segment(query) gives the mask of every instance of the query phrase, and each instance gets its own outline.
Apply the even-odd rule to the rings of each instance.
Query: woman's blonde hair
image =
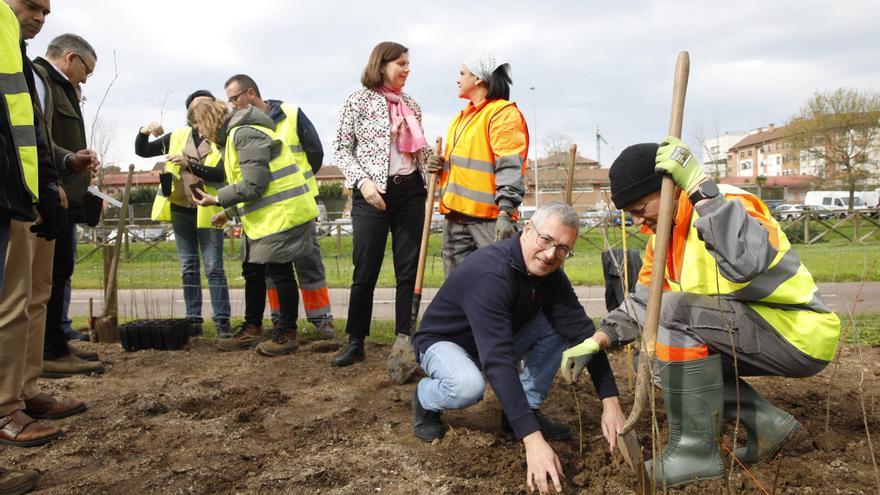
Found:
[[[202,101],[194,102],[188,112],[187,119],[192,127],[201,127],[205,130],[207,135],[202,137],[213,141],[219,129],[224,123],[226,117],[229,113],[229,109],[225,103],[217,100],[206,99]]]
[[[384,80],[382,71],[388,63],[397,59],[408,52],[408,48],[396,42],[387,41],[380,43],[374,47],[367,64],[362,73],[361,78],[361,83],[365,88],[374,89],[380,87],[384,84]]]

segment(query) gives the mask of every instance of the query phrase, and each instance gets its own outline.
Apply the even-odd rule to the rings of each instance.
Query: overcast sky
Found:
[[[543,139],[561,132],[573,138],[583,155],[596,158],[594,130],[598,125],[608,144],[602,147],[601,161],[606,167],[628,144],[659,140],[667,131],[674,63],[679,50],[690,52],[691,66],[683,135],[696,149],[699,135],[748,130],[774,123],[783,124],[813,92],[843,86],[875,90],[880,87],[880,4],[877,0],[815,1],[619,1],[614,2],[530,1],[357,2],[277,0],[158,0],[144,1],[52,0],[52,11],[41,33],[30,43],[29,56],[42,55],[53,36],[68,32],[83,36],[96,48],[99,58],[95,74],[84,88],[87,135],[99,104],[114,75],[114,51],[119,75],[97,117],[112,131],[111,147],[103,161],[148,168],[155,162],[135,157],[132,144],[139,126],[161,118],[167,132],[185,123],[184,99],[192,90],[205,88],[224,98],[223,84],[228,76],[244,71],[258,82],[263,96],[300,105],[318,129],[325,148],[325,163],[332,163],[331,143],[338,109],[349,94],[359,88],[359,75],[374,44],[389,39],[409,46],[412,72],[405,88],[423,107],[425,131],[430,140],[441,134],[465,101],[457,99],[456,82],[461,61],[476,51],[494,51],[511,63],[514,83],[511,96],[526,115],[534,148],[544,155]]]

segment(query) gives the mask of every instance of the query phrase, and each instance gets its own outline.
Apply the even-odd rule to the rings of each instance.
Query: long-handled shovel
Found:
[[[652,364],[655,357],[656,339],[659,322],[668,246],[674,209],[674,193],[675,185],[670,176],[664,176],[661,188],[660,209],[654,243],[653,267],[645,320],[633,408],[618,437],[618,446],[626,461],[638,473],[642,494],[651,493],[641,449],[634,427],[642,415],[648,402],[651,384]],[[684,51],[679,53],[676,63],[671,115],[669,124],[668,135],[680,138],[681,132],[685,99],[690,65],[688,52]]]
[[[418,264],[412,304],[410,335],[398,334],[390,353],[388,361],[388,369],[391,379],[398,384],[402,384],[406,382],[418,367],[411,342],[411,337],[416,332],[422,293],[422,287],[426,262],[427,254],[437,181],[437,174],[431,173],[428,177],[428,190]],[[441,155],[443,151],[442,146],[442,137],[438,137],[435,146],[435,154]]]

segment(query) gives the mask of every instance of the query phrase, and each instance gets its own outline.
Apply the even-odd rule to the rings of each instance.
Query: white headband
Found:
[[[495,55],[490,53],[482,53],[471,56],[467,59],[464,64],[470,72],[487,83],[491,77],[491,74],[499,68],[503,67],[509,78],[510,76],[510,65],[507,63],[502,63],[498,62],[499,58]]]

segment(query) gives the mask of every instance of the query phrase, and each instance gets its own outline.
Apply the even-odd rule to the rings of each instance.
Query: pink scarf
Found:
[[[376,90],[385,97],[388,105],[392,142],[396,136],[397,148],[400,152],[414,153],[426,145],[426,140],[424,136],[420,125],[413,112],[400,97],[401,90],[396,90],[386,86],[382,86]]]

